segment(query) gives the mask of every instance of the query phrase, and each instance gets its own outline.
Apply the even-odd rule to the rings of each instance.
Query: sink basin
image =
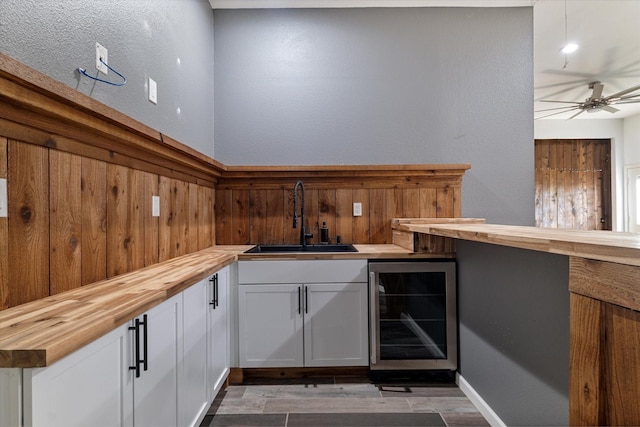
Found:
[[[301,245],[258,245],[244,252],[246,253],[285,253],[308,252],[312,253],[325,252],[357,252],[357,250],[352,244],[327,244],[323,245],[308,245],[304,247]]]

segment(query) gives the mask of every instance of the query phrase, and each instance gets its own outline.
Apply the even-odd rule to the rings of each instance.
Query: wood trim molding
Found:
[[[191,182],[212,186],[225,168],[221,163],[57,81],[7,56],[0,54],[0,133],[10,138],[113,163],[125,165],[118,157],[127,157],[130,167],[132,162],[141,170],[175,177],[174,171]]]
[[[334,188],[418,188],[426,186],[437,188],[454,187],[460,189],[463,175],[471,166],[467,164],[402,164],[398,165],[325,165],[303,166],[227,166],[218,180],[218,189],[291,189],[297,180],[303,180],[307,189]]]

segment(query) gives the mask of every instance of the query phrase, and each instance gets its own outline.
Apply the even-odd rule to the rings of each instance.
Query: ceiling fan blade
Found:
[[[581,102],[567,101],[548,100],[547,100],[540,100],[537,102],[545,102],[558,103],[575,104],[582,104]]]
[[[573,115],[566,120],[570,120],[574,118],[583,113],[584,113],[585,110],[580,110],[579,112]]]
[[[591,99],[601,99],[604,86],[604,85],[600,83],[594,83],[593,86],[593,91],[591,97]]]
[[[576,108],[575,106],[565,106],[563,107],[557,107],[545,109],[537,110],[533,111],[536,112],[542,112],[556,110],[564,110],[568,111],[572,110]]]
[[[640,99],[623,99],[623,100],[612,103],[612,104],[617,105],[627,104],[638,103],[640,102]]]
[[[616,108],[609,106],[610,105],[606,105],[602,107],[602,109],[611,113],[614,113],[619,111],[621,111]]]
[[[605,98],[608,99],[615,98],[619,98],[626,94],[634,92],[638,90],[640,90],[640,85],[639,85],[632,87],[619,92],[614,94],[607,97]]]
[[[577,109],[577,107],[576,107],[569,109],[569,110],[557,112],[541,116],[536,118],[535,120],[541,119],[543,118],[550,117],[556,115],[561,114]]]
[[[635,98],[640,97],[640,93],[632,95],[631,95],[619,97],[619,100],[624,100],[631,99]]]

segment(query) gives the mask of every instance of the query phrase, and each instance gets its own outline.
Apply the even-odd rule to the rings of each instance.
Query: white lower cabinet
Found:
[[[178,371],[180,352],[180,341],[182,337],[182,295],[178,295],[148,311],[140,332],[143,336],[137,352],[134,337],[134,357],[138,352],[141,367],[139,378],[135,369],[129,370],[133,385],[133,426],[137,427],[146,426],[150,427],[171,426],[178,425]],[[146,338],[147,344],[143,345]]]
[[[248,261],[239,263],[239,284],[238,288],[239,310],[239,367],[283,367],[368,366],[368,316],[366,272],[367,260],[316,260],[311,261]]]
[[[229,372],[228,311],[228,267],[217,273],[217,283],[205,279],[150,310],[46,368],[0,368],[0,426],[60,427],[79,426],[124,426],[129,427],[198,426]]]

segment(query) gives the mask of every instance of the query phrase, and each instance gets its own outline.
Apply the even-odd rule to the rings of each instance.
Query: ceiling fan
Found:
[[[540,102],[546,102],[572,104],[567,106],[540,110],[534,112],[541,112],[557,110],[561,110],[536,118],[539,119],[565,113],[571,111],[578,111],[568,119],[572,119],[584,112],[595,112],[603,110],[613,113],[621,110],[611,106],[616,105],[634,103],[640,103],[640,85],[635,86],[621,91],[612,95],[604,97],[602,95],[604,86],[600,81],[589,82],[589,89],[592,89],[592,95],[583,102],[548,100],[540,100]]]

